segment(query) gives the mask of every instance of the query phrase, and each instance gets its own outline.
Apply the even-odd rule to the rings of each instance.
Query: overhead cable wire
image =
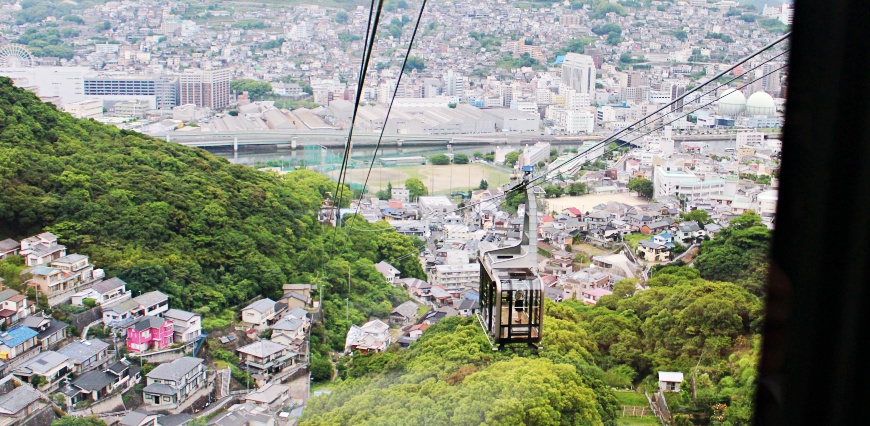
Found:
[[[426,6],[427,0],[423,0],[414,27],[402,64],[395,88],[388,106],[384,120],[370,164],[357,204],[359,206],[364,196],[371,173],[378,153],[391,111],[399,89],[406,67],[418,30]],[[352,227],[356,217],[356,214],[351,217],[348,227]]]
[[[717,96],[717,97],[693,110],[651,130],[646,132],[635,138],[624,142],[622,145],[630,145],[635,141],[655,131],[663,129],[669,125],[695,112],[719,100],[724,96]],[[787,66],[783,65],[768,72],[739,87],[737,91],[776,72]],[[560,165],[557,169],[563,166],[574,159],[595,149],[602,143],[609,142],[607,139],[588,149]],[[543,178],[547,174],[543,174],[530,180],[529,184],[533,184]],[[737,76],[712,90],[716,90],[720,87],[728,84],[741,77]],[[619,144],[618,146],[609,150],[605,150],[605,154],[619,148]],[[544,179],[542,183],[552,180],[555,176]],[[640,127],[645,127],[648,125],[644,125]],[[757,67],[764,65],[763,63]],[[638,133],[640,130],[636,130]]]
[[[617,137],[628,130],[628,134],[638,132],[640,128],[654,124],[645,122],[656,114],[684,100],[688,95],[717,80],[740,65],[747,62],[765,51],[770,49],[787,38],[791,33],[787,34],[750,55],[695,88],[667,104],[599,142],[594,146],[572,157],[553,169],[556,170],[606,143],[612,142]],[[525,182],[521,182],[508,189],[503,193],[459,208],[444,212],[439,212],[432,216],[439,216],[457,212],[485,203],[493,201],[506,197],[508,193],[524,189],[528,186],[536,183],[547,175],[542,174]],[[711,93],[741,77],[737,76],[700,95],[702,96]],[[752,68],[748,71],[756,69],[787,53],[788,49]],[[624,142],[616,147],[605,151],[607,153],[626,145],[631,142]],[[692,111],[693,112],[719,99],[719,97],[699,108]],[[637,129],[632,128],[639,123],[644,123]],[[543,182],[552,180],[555,176],[543,180]],[[780,70],[786,66],[782,66],[773,71]],[[764,77],[763,76],[753,80],[753,82]],[[679,118],[685,117],[687,114]],[[769,75],[773,72],[764,75]]]
[[[350,157],[354,127],[357,116],[366,74],[368,69],[369,62],[373,48],[379,22],[383,6],[383,0],[378,0],[378,5],[375,13],[373,13],[375,0],[372,0],[371,4],[369,20],[369,32],[367,30],[364,47],[364,52],[362,60],[352,116],[343,159],[337,182],[336,191],[337,197],[334,206],[339,211],[343,197],[344,187],[342,183],[346,176],[347,167]],[[340,217],[336,217],[336,229],[340,223]]]

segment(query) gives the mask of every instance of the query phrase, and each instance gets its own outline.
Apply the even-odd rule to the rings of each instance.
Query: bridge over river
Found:
[[[315,131],[311,132],[274,130],[261,132],[194,132],[176,131],[165,135],[157,136],[172,142],[194,147],[231,149],[235,152],[245,146],[271,146],[295,149],[300,149],[306,146],[320,146],[328,148],[345,148],[347,131]],[[539,141],[549,142],[554,145],[575,145],[590,141],[602,140],[610,135],[561,136],[520,133],[492,133],[488,134],[452,135],[384,135],[381,143],[381,147],[417,147],[503,145],[518,145],[533,144]],[[734,141],[736,132],[723,132],[714,134],[674,135],[675,142],[699,142]],[[379,135],[374,133],[354,133],[353,138],[353,147],[373,147],[377,145]],[[780,139],[780,133],[768,133],[767,139]]]

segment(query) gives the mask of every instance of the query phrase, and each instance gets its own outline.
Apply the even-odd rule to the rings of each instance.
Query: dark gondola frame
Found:
[[[527,344],[536,348],[540,346],[543,323],[543,286],[537,271],[537,207],[532,185],[528,185],[531,169],[527,169],[522,181],[516,188],[526,191],[526,201],[521,242],[515,245],[482,252],[479,257],[481,275],[480,282],[480,313],[477,317],[495,351],[507,344]]]

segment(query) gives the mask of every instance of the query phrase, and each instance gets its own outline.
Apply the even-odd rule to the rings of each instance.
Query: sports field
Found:
[[[485,164],[472,163],[461,165],[433,165],[386,167],[377,167],[372,169],[367,188],[371,193],[386,188],[388,183],[395,185],[402,185],[406,179],[413,178],[420,179],[429,190],[429,194],[444,194],[454,191],[464,191],[477,188],[481,180],[486,180],[491,188],[509,182],[509,176],[507,172]],[[369,168],[347,169],[346,181],[353,186],[361,185],[365,180]],[[338,170],[327,173],[333,179],[337,179]]]

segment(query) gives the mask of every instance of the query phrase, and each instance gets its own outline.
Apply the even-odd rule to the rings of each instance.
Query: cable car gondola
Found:
[[[523,181],[512,190],[526,190],[526,207],[521,241],[515,245],[482,252],[479,257],[481,275],[480,284],[480,312],[478,318],[495,351],[507,344],[527,344],[536,348],[540,344],[543,321],[543,291],[542,284],[537,272],[537,210],[533,188],[528,182],[533,168],[528,166],[523,168]]]

